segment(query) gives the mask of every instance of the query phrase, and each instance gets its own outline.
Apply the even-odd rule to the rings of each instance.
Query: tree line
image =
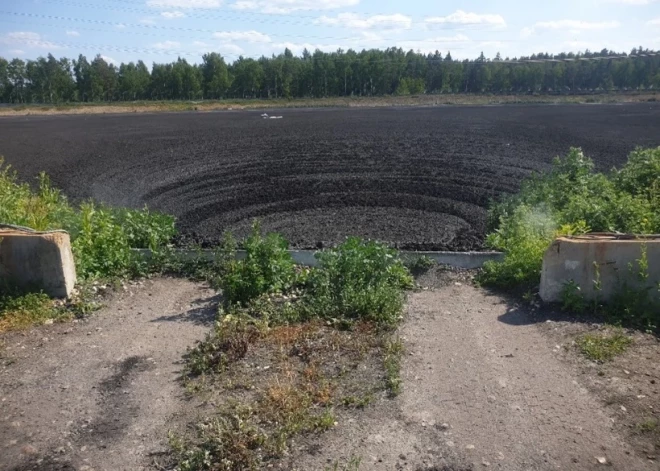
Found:
[[[77,59],[55,58],[52,54],[33,60],[13,59],[9,61],[0,57],[0,101],[6,103],[37,103],[244,98],[298,98],[311,97],[401,95],[429,93],[578,93],[586,91],[660,89],[660,55],[653,51],[639,47],[627,54],[604,50],[599,52],[563,53],[558,55],[536,54],[511,61],[499,55],[490,60],[482,54],[475,60],[454,60],[450,53],[424,54],[399,48],[327,52],[305,50],[301,56],[294,56],[289,49],[276,56],[255,59],[242,57],[230,64],[216,52],[205,54],[200,64],[192,64],[182,57],[171,63],[153,63],[151,69],[142,61],[113,65],[98,54],[91,62],[82,54]]]

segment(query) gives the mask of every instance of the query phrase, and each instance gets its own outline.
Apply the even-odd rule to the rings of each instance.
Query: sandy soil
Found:
[[[567,361],[568,350],[556,346],[558,332],[546,320],[469,284],[469,274],[444,275],[435,288],[410,294],[407,317],[400,331],[406,346],[402,375],[404,382],[402,395],[395,399],[381,399],[364,410],[339,416],[337,427],[324,434],[293,445],[291,454],[283,463],[284,469],[323,470],[359,457],[361,470],[437,470],[498,469],[510,471],[563,469],[568,470],[612,469],[621,471],[659,469],[653,457],[630,445],[615,413],[573,360]],[[24,333],[5,335],[0,368],[0,468],[15,471],[31,469],[58,470],[117,470],[154,469],[166,449],[167,430],[172,423],[196,419],[178,379],[183,351],[212,328],[214,294],[204,287],[180,280],[158,278],[111,301],[109,306],[83,322],[40,327]],[[643,374],[638,365],[633,374]]]

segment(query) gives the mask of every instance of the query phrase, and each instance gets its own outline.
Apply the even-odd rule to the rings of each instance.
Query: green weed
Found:
[[[398,395],[401,393],[402,383],[403,382],[400,376],[401,364],[404,350],[403,341],[399,338],[394,339],[390,339],[385,342],[384,349],[385,382],[389,395],[393,397]]]
[[[413,278],[394,250],[376,242],[361,240],[357,238],[350,238],[339,247],[318,253],[319,268],[310,272],[306,288],[304,301],[315,316],[325,318],[370,320],[382,325],[393,325],[397,323],[403,307],[404,298],[403,291],[413,286]]]
[[[576,342],[581,352],[589,359],[595,361],[608,361],[625,352],[632,343],[632,339],[629,337],[620,329],[616,328],[607,333],[585,334],[577,338]]]

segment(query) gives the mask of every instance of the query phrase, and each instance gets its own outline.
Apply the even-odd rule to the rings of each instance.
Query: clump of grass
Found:
[[[654,432],[658,430],[659,423],[657,419],[653,418],[649,418],[638,424],[636,426],[637,431],[644,433],[650,433]]]
[[[596,333],[584,334],[577,338],[576,342],[582,354],[592,361],[602,362],[611,360],[615,357],[625,352],[632,343],[632,339],[624,333],[622,329],[617,328],[605,333]]]
[[[404,348],[402,340],[399,338],[386,340],[384,347],[384,359],[385,381],[388,392],[390,396],[395,397],[401,393],[402,385],[402,380],[400,376],[401,365]]]
[[[80,317],[98,308],[97,304],[89,301],[83,295],[65,302],[54,300],[42,292],[24,292],[12,287],[5,286],[3,290],[4,294],[0,294],[0,332],[16,329],[23,329],[35,324],[42,324],[48,321],[57,321],[70,319],[74,317]]]
[[[51,298],[43,293],[28,293],[28,294],[13,296],[6,295],[0,296],[0,332],[15,328],[22,328],[37,323],[42,323],[50,319],[56,319],[62,315],[62,311],[58,309]]]

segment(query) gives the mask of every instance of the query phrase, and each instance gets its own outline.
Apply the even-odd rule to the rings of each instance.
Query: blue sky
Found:
[[[542,52],[552,53],[605,48],[628,52],[637,45],[660,50],[660,0],[552,0],[543,2],[512,0],[496,2],[485,0],[441,1],[421,0],[400,1],[356,0],[0,0],[0,57],[31,59],[51,52],[57,57],[77,57],[80,52],[90,57],[98,53],[115,63],[143,59],[146,63],[171,61],[181,56],[192,62],[199,62],[203,53],[216,50],[232,62],[240,55],[254,57],[281,52],[286,46],[299,55],[304,48],[325,50],[397,47],[422,51],[451,51],[453,58],[476,58],[481,51],[491,58],[499,51],[504,58]]]

